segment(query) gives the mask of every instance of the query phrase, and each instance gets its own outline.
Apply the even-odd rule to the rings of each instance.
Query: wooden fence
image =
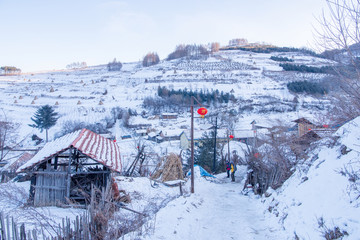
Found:
[[[62,226],[60,223],[55,234],[54,232],[52,236],[44,236],[44,229],[38,230],[35,229],[26,231],[25,224],[18,225],[13,218],[5,217],[0,211],[0,240],[36,240],[40,239],[45,240],[88,240],[92,239],[90,232],[90,221],[87,215],[79,217],[78,215],[74,221],[72,221],[68,218],[62,220]]]

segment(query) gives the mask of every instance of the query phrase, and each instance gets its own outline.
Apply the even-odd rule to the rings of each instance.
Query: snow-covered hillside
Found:
[[[269,117],[277,112],[284,112],[291,115],[290,119],[300,115],[308,115],[316,107],[323,108],[326,100],[320,101],[313,97],[300,96],[294,101],[295,94],[290,94],[286,87],[287,82],[304,80],[319,81],[326,78],[326,74],[299,73],[283,71],[278,62],[271,60],[270,56],[278,56],[292,58],[294,64],[306,64],[310,66],[321,66],[334,64],[330,61],[298,53],[253,53],[237,50],[221,51],[211,56],[206,60],[192,60],[180,59],[169,61],[163,61],[156,65],[149,67],[143,67],[138,63],[124,63],[121,72],[108,72],[106,66],[90,67],[86,69],[27,74],[16,76],[0,76],[0,108],[4,110],[7,119],[11,121],[21,123],[20,130],[22,137],[35,131],[28,126],[31,122],[30,118],[39,106],[47,104],[55,107],[60,116],[58,123],[50,132],[51,139],[58,132],[66,121],[82,121],[90,124],[95,123],[105,124],[105,118],[111,115],[110,110],[115,107],[130,108],[135,110],[139,113],[149,111],[141,106],[146,97],[153,97],[157,95],[157,88],[162,85],[169,89],[187,89],[195,91],[213,91],[217,90],[233,94],[237,100],[236,103],[230,103],[218,109],[210,107],[210,113],[215,113],[233,110],[237,113],[239,118],[250,114],[252,118],[259,118],[253,113],[265,113]],[[182,116],[188,119],[187,112]],[[245,111],[252,108],[253,112]],[[178,122],[185,121],[182,117]],[[150,114],[145,114],[146,118]],[[142,119],[146,122],[147,118]]]
[[[195,194],[185,198],[180,197],[173,201],[163,208],[149,221],[154,227],[144,235],[139,236],[139,231],[128,234],[126,239],[271,239],[302,239],[306,240],[329,239],[347,239],[358,240],[360,235],[359,223],[360,219],[359,180],[360,158],[360,116],[342,127],[330,138],[322,140],[319,145],[311,154],[309,160],[299,165],[292,177],[290,177],[279,190],[270,190],[261,198],[243,190],[246,173],[246,168],[240,168],[236,173],[236,182],[231,184],[225,173],[216,175],[216,179],[206,180],[197,176],[195,183]]]
[[[360,239],[360,208],[360,181],[359,183],[360,157],[360,116],[354,120],[349,122],[339,129],[331,138],[322,140],[319,147],[310,153],[309,160],[299,165],[291,178],[285,183],[281,189],[272,192],[272,195],[265,200],[266,215],[271,217],[276,223],[281,225],[288,234],[290,240],[297,236],[301,239],[324,239],[326,234],[333,234],[339,236],[347,236],[343,239]],[[326,239],[336,239],[330,237]]]

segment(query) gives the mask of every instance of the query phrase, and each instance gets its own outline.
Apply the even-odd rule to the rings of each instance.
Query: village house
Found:
[[[298,124],[291,129],[293,130],[297,130],[299,139],[300,138],[310,132],[313,132],[308,135],[311,135],[316,136],[313,134],[317,134],[318,138],[323,138],[329,136],[335,132],[338,128],[341,125],[328,126],[330,125],[325,124],[321,125],[317,125],[305,118],[300,118],[293,121],[294,122]]]
[[[113,141],[91,131],[86,129],[83,129],[66,135],[46,144],[35,156],[19,168],[17,172],[26,173],[31,176],[31,187],[29,200],[36,206],[60,205],[75,201],[79,203],[85,203],[87,202],[93,186],[100,188],[106,187],[110,178],[112,173],[120,173],[122,169],[119,146]]]
[[[135,135],[139,137],[142,137],[147,135],[148,131],[147,129],[139,129],[135,130]]]
[[[177,113],[162,113],[161,115],[161,119],[177,119],[178,115]]]
[[[293,122],[297,123],[298,137],[300,137],[302,136],[313,129],[315,126],[314,124],[305,118],[300,118],[293,121]]]
[[[160,133],[160,135],[163,139],[165,141],[169,141],[180,140],[180,136],[183,131],[182,129],[165,129],[167,130],[162,130]]]
[[[16,157],[14,161],[6,162],[7,164],[3,166],[3,167],[0,171],[0,182],[6,182],[17,175],[16,172],[20,166],[21,166],[31,159],[34,155],[35,154],[24,151],[16,160]],[[21,176],[16,177],[19,179],[23,177]]]

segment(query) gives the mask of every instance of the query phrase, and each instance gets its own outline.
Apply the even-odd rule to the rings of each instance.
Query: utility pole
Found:
[[[228,132],[227,136],[228,148],[228,158],[229,162],[231,162],[230,155],[230,145],[229,144],[230,140],[229,142],[230,138],[229,130],[227,130]]]
[[[194,99],[192,95],[191,97],[191,104],[190,108],[191,112],[191,193],[194,193]]]
[[[203,105],[193,96],[191,96],[191,104],[190,108],[191,114],[191,193],[194,193],[194,100],[196,100],[199,105]],[[207,113],[207,109],[203,107],[202,107],[198,109],[198,112],[201,116],[201,118],[205,118],[204,117]]]
[[[213,166],[213,171],[215,174],[216,166],[216,145],[217,129],[217,118],[216,116],[215,129],[214,144],[214,151]]]

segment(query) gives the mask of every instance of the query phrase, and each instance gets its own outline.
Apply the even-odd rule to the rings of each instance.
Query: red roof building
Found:
[[[83,129],[66,135],[46,144],[35,156],[19,168],[17,172],[27,173],[31,177],[30,200],[36,206],[60,205],[75,201],[82,204],[89,202],[93,187],[101,189],[105,188],[109,184],[112,173],[120,173],[122,169],[119,146],[113,141],[91,131],[86,129]]]
[[[119,147],[116,142],[113,141],[91,131],[86,129],[83,129],[66,135],[46,144],[34,157],[25,164],[18,169],[18,171],[25,171],[33,168],[38,165],[47,161],[58,155],[67,151],[72,148],[78,150],[82,154],[103,165],[107,167],[111,170],[117,172],[121,172],[122,166],[121,164],[120,151]]]

